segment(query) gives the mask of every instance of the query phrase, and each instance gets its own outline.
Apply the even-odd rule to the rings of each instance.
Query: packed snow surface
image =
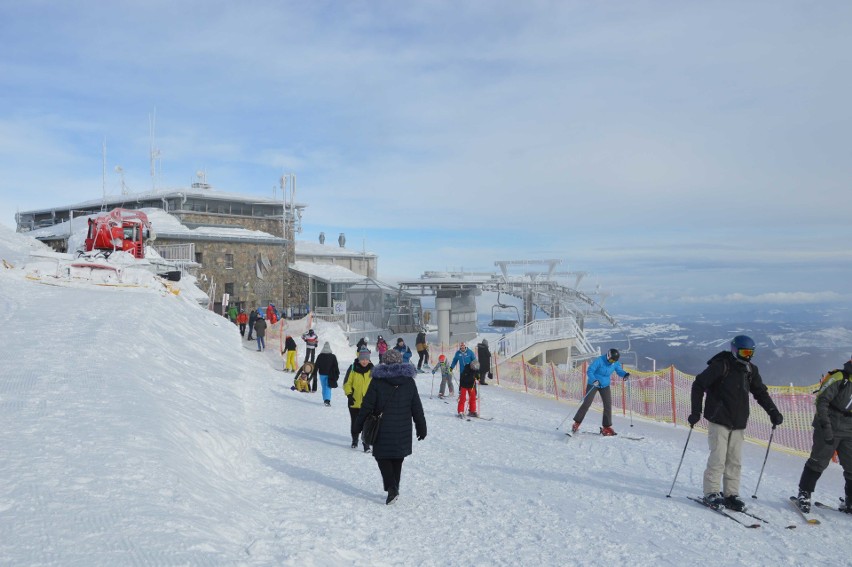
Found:
[[[0,374],[0,564],[75,566],[169,565],[415,566],[566,565],[835,565],[850,557],[852,517],[819,511],[822,526],[807,526],[785,500],[794,492],[804,459],[771,450],[756,500],[752,499],[766,447],[746,445],[741,487],[752,510],[770,523],[749,530],[686,499],[699,494],[707,450],[706,436],[693,432],[671,498],[667,498],[689,429],[616,416],[617,438],[565,434],[576,406],[492,386],[482,387],[481,413],[494,421],[456,419],[456,407],[434,397],[431,373],[417,377],[428,424],[428,435],[405,461],[398,503],[387,507],[376,463],[370,455],[350,448],[349,419],[343,391],[334,389],[331,408],[323,406],[321,395],[294,393],[276,344],[259,353],[230,322],[156,282],[135,286],[112,286],[83,281],[61,286],[23,271],[33,245],[5,231],[0,236],[0,256],[13,267],[0,267],[0,343],[4,359]],[[356,353],[336,326],[316,324],[321,343],[330,342],[344,372]],[[817,497],[833,502],[844,488],[840,468],[833,463],[818,484]],[[582,429],[596,432],[601,414],[591,412]],[[628,440],[624,433],[645,437],[639,441]]]

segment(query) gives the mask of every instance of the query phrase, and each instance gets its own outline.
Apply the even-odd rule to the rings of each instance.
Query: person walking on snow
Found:
[[[840,511],[852,514],[852,356],[841,369],[832,371],[816,396],[816,411],[813,421],[813,444],[809,459],[805,463],[799,482],[798,504],[804,513],[810,512],[811,496],[820,477],[829,464],[833,455],[837,452],[845,481],[845,499]]]
[[[477,408],[477,399],[476,384],[479,377],[480,363],[476,360],[472,360],[461,373],[459,381],[459,392],[460,392],[457,410],[459,418],[464,418],[465,401],[469,399],[468,406],[468,415],[472,417],[478,417]]]
[[[463,341],[459,346],[459,349],[456,351],[450,367],[453,371],[458,363],[460,376],[461,376],[466,366],[475,360],[475,356],[471,350],[467,349],[466,345]]]
[[[397,343],[394,349],[400,352],[404,363],[409,363],[412,356],[412,352],[409,347],[405,344],[404,339],[400,337],[397,339]]]
[[[361,337],[357,343],[356,346],[356,354],[360,352],[362,348],[368,348],[368,342],[366,337]]]
[[[745,510],[745,504],[739,497],[742,445],[749,414],[749,392],[767,413],[773,427],[783,423],[783,417],[773,402],[756,366],[750,362],[755,352],[755,342],[747,335],[738,335],[731,341],[730,350],[718,353],[708,361],[708,367],[695,377],[691,392],[691,414],[687,417],[691,428],[701,419],[703,400],[704,404],[703,412],[708,424],[708,440],[710,452],[703,478],[704,502],[709,506],[717,508],[722,506],[738,511]]]
[[[388,345],[387,343],[380,334],[377,339],[376,345],[376,349],[379,356],[379,364],[383,363],[384,355],[388,349]]]
[[[427,434],[427,426],[422,405],[414,378],[416,374],[416,368],[411,364],[403,363],[401,353],[396,350],[388,350],[385,355],[385,363],[374,368],[371,373],[372,379],[364,397],[355,428],[358,433],[362,430],[366,416],[375,411],[381,412],[383,417],[372,452],[382,476],[384,489],[387,493],[386,504],[393,504],[398,497],[403,460],[412,453],[412,421],[415,427],[418,441],[425,439]]]
[[[228,318],[232,323],[236,324],[236,320],[238,313],[238,311],[236,305],[231,305],[228,310],[227,313]]]
[[[285,339],[285,351],[281,354],[285,354],[285,360],[284,371],[296,372],[296,368],[297,346],[292,336],[287,335]]]
[[[237,316],[236,321],[239,326],[241,336],[245,336],[246,327],[248,322],[248,316],[242,308]]]
[[[347,397],[350,417],[350,433],[352,437],[352,448],[358,448],[358,432],[355,426],[362,402],[371,381],[371,372],[374,366],[370,360],[370,350],[362,346],[357,357],[347,371],[344,380],[343,390]],[[363,446],[364,452],[370,451],[371,447],[364,442]]]
[[[577,432],[594,399],[595,393],[589,394],[589,388],[594,388],[600,393],[604,408],[600,434],[606,436],[613,436],[617,434],[612,428],[612,399],[610,385],[611,376],[614,372],[624,380],[628,379],[630,374],[624,370],[619,360],[620,354],[618,350],[613,348],[608,350],[605,354],[595,360],[587,369],[587,383],[586,394],[580,407],[575,414],[571,432]]]
[[[326,342],[323,347],[321,353],[317,356],[316,363],[317,371],[318,372],[325,406],[331,406],[331,400],[332,388],[336,388],[339,375],[338,361],[336,357],[332,352],[330,343]]]
[[[491,355],[487,340],[483,339],[477,346],[477,359],[480,364],[480,385],[487,385],[486,378],[491,379],[493,376],[491,372]]]
[[[307,333],[303,334],[301,338],[306,344],[305,362],[309,361],[312,362],[315,360],[315,351],[318,344],[318,337],[312,328],[310,328]]]
[[[444,397],[445,386],[449,386],[449,393],[451,397],[454,395],[453,374],[446,360],[446,356],[442,354],[439,356],[437,365],[433,367],[432,371],[433,377],[436,372],[441,371],[441,380],[438,398],[443,399]]]
[[[259,315],[255,322],[254,327],[258,347],[257,351],[261,351],[265,349],[265,335],[267,324],[262,315]]]
[[[256,309],[252,309],[248,319],[248,333],[247,340],[249,341],[253,340],[254,325],[257,319],[258,314]]]
[[[422,329],[417,335],[415,341],[416,350],[417,350],[419,358],[417,366],[418,372],[423,372],[424,363],[427,370],[429,369],[429,356],[428,345],[426,342],[426,333]]]

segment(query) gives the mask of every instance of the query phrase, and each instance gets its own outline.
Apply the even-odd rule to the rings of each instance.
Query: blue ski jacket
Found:
[[[592,385],[595,381],[599,382],[601,388],[607,388],[610,384],[611,376],[613,372],[623,378],[628,374],[623,368],[620,362],[609,363],[606,353],[593,362],[587,369],[587,384]]]

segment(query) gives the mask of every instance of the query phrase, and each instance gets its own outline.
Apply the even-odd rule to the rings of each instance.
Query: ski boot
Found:
[[[580,427],[580,423],[575,421],[572,426],[571,431],[573,433],[579,432],[578,431]]]
[[[715,492],[717,493],[710,493],[705,495],[702,500],[704,504],[711,508],[718,509],[722,507],[725,503],[725,499],[721,493]]]
[[[600,432],[601,436],[615,436],[618,434],[612,429],[611,425],[606,427],[601,427]]]
[[[739,512],[745,511],[745,503],[736,495],[730,495],[725,497],[724,504],[726,508]]]
[[[811,507],[811,493],[800,489],[797,496],[796,503],[799,509],[804,513],[810,513]]]

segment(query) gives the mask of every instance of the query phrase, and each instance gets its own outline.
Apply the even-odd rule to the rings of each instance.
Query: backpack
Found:
[[[817,398],[832,384],[840,380],[849,381],[849,376],[840,369],[833,369],[826,373],[820,381],[819,386],[813,393],[815,393]]]

